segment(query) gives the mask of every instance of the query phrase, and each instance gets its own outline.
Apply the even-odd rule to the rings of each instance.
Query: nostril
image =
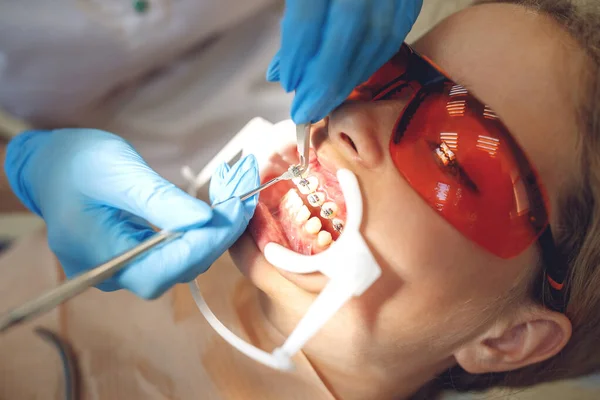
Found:
[[[341,133],[341,136],[342,140],[351,146],[355,152],[358,152],[357,148],[355,144],[352,140],[347,134],[343,133]]]

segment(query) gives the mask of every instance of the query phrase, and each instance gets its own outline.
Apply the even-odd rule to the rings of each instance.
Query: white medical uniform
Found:
[[[104,129],[127,138],[155,170],[170,181],[183,186],[180,168],[185,164],[198,171],[236,133],[253,117],[258,116],[274,121],[288,118],[292,96],[284,92],[279,85],[265,82],[265,75],[269,62],[279,47],[279,23],[283,0],[148,0],[146,12],[137,12],[133,0],[5,0],[0,3],[0,105],[10,113],[41,127],[66,127],[77,126]]]

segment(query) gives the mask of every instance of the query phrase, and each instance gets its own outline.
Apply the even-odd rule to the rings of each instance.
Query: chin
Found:
[[[277,269],[266,260],[263,254],[264,247],[271,242],[277,243],[298,253],[311,256],[326,250],[334,243],[342,232],[346,218],[346,206],[336,175],[337,169],[341,168],[330,155],[331,147],[326,145],[327,128],[320,125],[313,128],[311,135],[314,143],[319,144],[311,149],[309,168],[304,178],[280,182],[261,192],[254,216],[251,220],[246,231],[230,250],[233,260],[242,273],[249,278],[260,288],[270,285],[264,280],[284,278],[310,292],[318,292],[325,286],[326,278],[319,273],[307,274],[296,274]],[[291,165],[299,163],[295,144],[291,143],[285,147],[274,152],[268,163],[260,172],[262,183],[280,175]]]

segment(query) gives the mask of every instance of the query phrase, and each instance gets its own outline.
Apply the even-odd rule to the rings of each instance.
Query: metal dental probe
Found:
[[[311,123],[307,124],[300,124],[296,126],[297,148],[300,160],[300,165],[303,175],[308,169],[309,160],[310,144],[310,133]]]
[[[97,285],[109,278],[124,268],[128,263],[159,245],[182,236],[183,232],[179,231],[173,232],[161,231],[133,248],[110,260],[61,284],[38,297],[6,313],[0,317],[0,333],[16,325],[34,318],[39,315],[50,311],[64,302],[80,294],[89,288]],[[278,182],[295,178],[301,177],[305,170],[301,165],[292,165],[282,175],[271,180],[250,191],[239,196],[241,201],[245,201],[256,194]],[[210,206],[213,208],[231,199],[231,197]]]

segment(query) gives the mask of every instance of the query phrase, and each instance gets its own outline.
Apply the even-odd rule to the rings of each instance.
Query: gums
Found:
[[[253,218],[250,222],[248,229],[261,251],[263,250],[267,243],[274,242],[286,247],[300,254],[309,255],[316,254],[328,248],[329,244],[324,246],[318,245],[317,234],[306,232],[304,221],[299,222],[295,219],[297,213],[287,207],[287,193],[294,189],[310,212],[310,218],[317,217],[321,223],[321,231],[325,231],[330,233],[334,242],[340,235],[333,226],[333,219],[324,218],[320,214],[321,208],[311,206],[307,199],[307,195],[300,192],[292,181],[286,181],[275,185],[261,193],[257,207]],[[346,208],[342,193],[334,171],[329,171],[322,166],[313,152],[311,157],[307,176],[314,176],[319,180],[318,191],[325,194],[325,202],[333,202],[339,207],[335,218],[345,222]],[[265,182],[284,171],[273,168],[264,172],[261,181]]]

